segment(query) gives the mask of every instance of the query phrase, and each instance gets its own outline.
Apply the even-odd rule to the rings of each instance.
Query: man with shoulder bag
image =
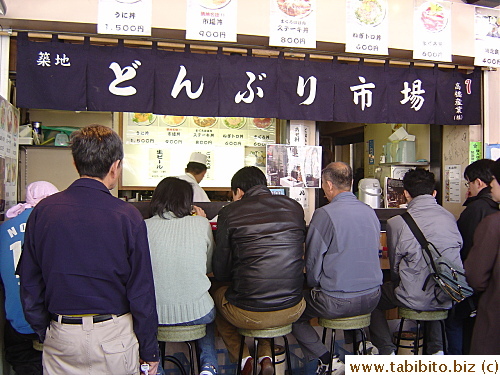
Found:
[[[435,274],[439,275],[441,271],[432,271],[432,265],[428,256],[417,238],[402,216],[397,216],[388,220],[387,227],[387,235],[391,275],[391,281],[386,283],[382,287],[382,295],[378,306],[372,313],[370,329],[372,343],[378,348],[380,354],[394,354],[396,347],[392,340],[392,336],[385,317],[385,310],[391,309],[395,307],[404,307],[420,311],[427,311],[446,310],[452,307],[452,299],[440,286]],[[435,180],[433,173],[423,169],[415,169],[407,172],[403,179],[404,193],[408,203],[408,211],[427,241],[431,243],[447,264],[454,264],[459,269],[464,269],[459,255],[462,244],[462,238],[459,232],[453,215],[442,207],[436,202]],[[426,325],[428,332],[427,354],[443,354],[445,345],[442,341],[439,328],[439,322],[432,322]]]

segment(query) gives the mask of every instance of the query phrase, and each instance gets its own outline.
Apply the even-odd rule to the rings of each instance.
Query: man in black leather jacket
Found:
[[[216,324],[229,352],[231,360],[235,362],[238,358],[241,337],[235,328],[256,329],[272,328],[293,323],[300,317],[305,307],[305,303],[302,297],[304,277],[303,245],[305,236],[304,212],[299,203],[285,196],[273,196],[266,185],[266,178],[262,171],[256,167],[243,167],[231,179],[231,187],[234,202],[219,211],[216,247],[213,257],[213,270],[216,280],[232,282],[229,287],[222,287],[215,292],[214,298],[217,308]],[[271,352],[269,340],[259,340],[259,358],[262,375],[272,375]],[[243,375],[250,374],[254,362],[245,345],[242,364]]]

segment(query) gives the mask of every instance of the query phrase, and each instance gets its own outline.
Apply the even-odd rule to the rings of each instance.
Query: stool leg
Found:
[[[170,362],[174,364],[174,365],[178,367],[182,375],[187,375],[185,370],[182,364],[176,357],[172,356],[168,355],[170,356],[165,356],[164,360],[166,361],[164,362]]]
[[[446,335],[445,324],[444,320],[442,320],[440,321],[441,329],[443,344],[443,352],[445,356],[447,353],[447,339]]]
[[[188,341],[187,340],[186,344],[188,347],[189,355],[190,367],[190,371],[191,375],[196,375],[195,372],[194,359],[192,343]]]
[[[323,328],[322,341],[323,344],[327,343],[326,342],[326,338],[327,328]]]
[[[360,330],[362,338],[363,350],[363,355],[367,355],[366,340],[366,336],[365,332],[363,328],[360,329]],[[354,350],[356,350],[355,348]]]
[[[421,321],[416,320],[417,327],[416,332],[416,336],[414,340],[414,355],[418,355],[419,347],[419,337],[420,335]],[[424,334],[424,350],[425,350],[426,342],[425,330],[425,326],[424,327],[422,327]],[[424,326],[425,324],[425,322],[424,321]],[[425,354],[425,351],[424,352],[423,354]]]
[[[401,317],[399,330],[397,338],[396,349],[395,353],[397,356],[400,345],[400,342],[401,340],[404,323],[405,318],[402,318]]]
[[[357,343],[356,334],[356,330],[351,330],[351,331],[353,335],[353,355],[355,355],[357,351],[358,341]],[[345,336],[345,330],[344,332],[344,338]]]
[[[289,346],[288,340],[286,336],[287,335],[283,336],[283,337],[285,345],[285,353],[287,364],[288,371],[288,375],[293,375],[292,370],[291,360]]]
[[[257,375],[258,361],[258,338],[254,338],[254,363],[253,374],[256,375]]]
[[[332,335],[330,347],[330,354],[329,365],[329,369],[331,370],[333,362],[334,351],[335,339],[335,334],[336,332],[333,328],[332,331]]]
[[[237,368],[236,375],[240,375],[241,374],[241,370],[243,351],[243,347],[245,344],[245,337],[243,336],[241,336],[240,346],[238,363],[237,364]]]
[[[164,342],[159,342],[160,356],[160,358],[162,366],[164,366],[165,359],[166,343]]]
[[[198,375],[201,371],[200,356],[197,343],[196,341],[193,342],[194,346],[194,349],[196,362],[197,366],[196,366],[198,373]]]
[[[275,343],[274,338],[272,338],[270,339],[271,345],[271,351],[272,355],[271,360],[272,358],[272,363],[274,371],[275,374],[276,372],[275,354]]]

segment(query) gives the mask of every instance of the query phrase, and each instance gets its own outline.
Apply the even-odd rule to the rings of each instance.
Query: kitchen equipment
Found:
[[[373,208],[380,208],[382,199],[382,191],[379,180],[372,178],[365,178],[360,180],[358,187],[359,189],[359,200],[367,204]]]

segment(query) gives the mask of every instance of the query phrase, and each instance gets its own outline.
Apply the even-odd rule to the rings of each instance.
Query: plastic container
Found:
[[[416,161],[415,141],[399,141],[397,149],[397,161],[399,162],[408,163],[412,163]]]
[[[358,186],[359,190],[359,200],[367,204],[373,208],[380,208],[382,199],[382,191],[379,180],[372,178],[364,178],[366,179],[361,179]]]

